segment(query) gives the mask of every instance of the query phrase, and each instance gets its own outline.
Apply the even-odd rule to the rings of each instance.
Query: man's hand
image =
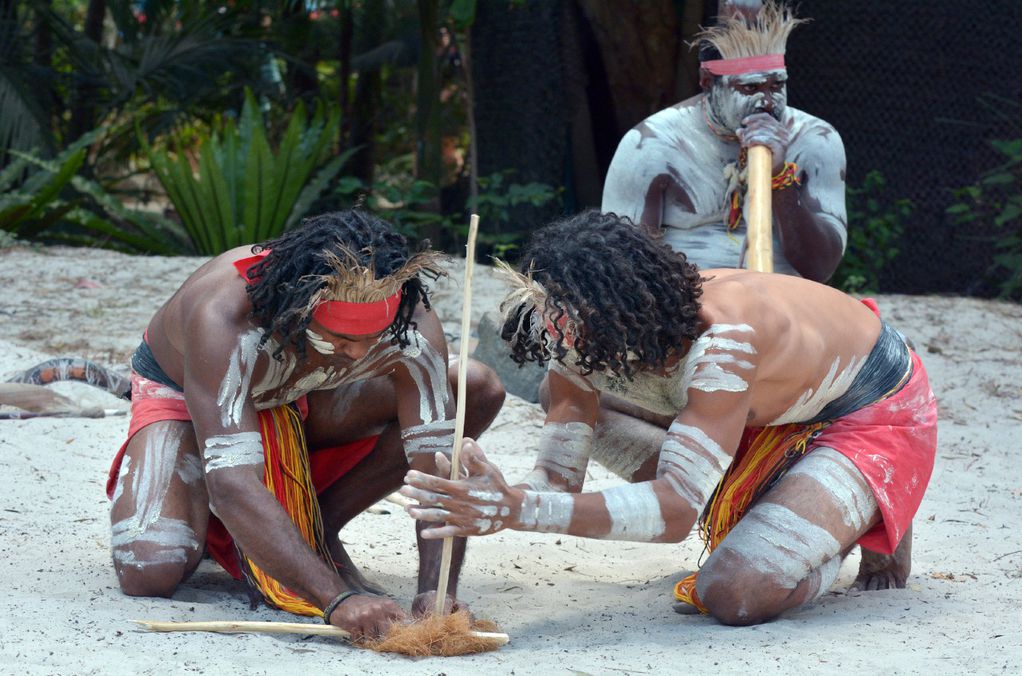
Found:
[[[412,470],[406,474],[405,485],[400,492],[404,496],[418,501],[418,505],[410,505],[405,508],[410,515],[419,520],[431,522],[447,522],[443,525],[422,530],[421,537],[428,539],[491,534],[512,526],[519,519],[523,495],[523,490],[509,487],[499,470],[487,461],[481,449],[474,440],[466,438],[463,443],[461,457],[466,474],[460,481],[452,481]],[[450,476],[450,463],[443,454],[436,453],[438,473]]]
[[[436,597],[436,590],[431,590],[417,595],[414,599],[412,605],[412,614],[414,618],[420,618],[431,614],[435,611]],[[469,611],[468,606],[464,603],[459,601],[449,594],[448,594],[445,601],[444,614],[449,614],[463,610]]]
[[[774,175],[778,174],[784,167],[786,151],[790,141],[790,131],[787,125],[779,121],[770,114],[764,112],[750,115],[743,119],[742,125],[736,132],[742,146],[746,148],[753,145],[760,145],[768,147],[772,154],[772,171]]]
[[[328,619],[330,623],[350,633],[353,640],[372,639],[382,637],[393,623],[407,620],[407,614],[395,601],[390,598],[359,594],[350,597],[341,602],[333,611]]]

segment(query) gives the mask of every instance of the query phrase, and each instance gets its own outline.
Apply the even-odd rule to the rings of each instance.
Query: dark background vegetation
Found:
[[[651,113],[697,92],[695,56],[684,43],[715,15],[716,0],[406,0],[234,1],[0,0],[0,241],[66,242],[152,253],[212,253],[201,241],[226,242],[287,226],[303,214],[359,203],[380,212],[410,235],[454,252],[460,247],[469,210],[483,215],[482,255],[510,256],[530,230],[559,214],[599,205],[604,174],[622,133]],[[790,104],[833,123],[844,139],[848,157],[850,245],[834,283],[850,290],[1022,297],[1022,82],[1019,77],[1022,2],[996,0],[979,5],[948,0],[830,0],[800,2],[799,13],[814,20],[795,30],[788,46]],[[202,239],[211,228],[222,236]]]

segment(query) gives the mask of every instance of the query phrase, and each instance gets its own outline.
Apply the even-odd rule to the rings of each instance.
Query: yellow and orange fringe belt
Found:
[[[809,443],[829,422],[810,424],[790,424],[763,428],[728,468],[707,504],[699,520],[698,531],[708,553],[712,552],[753,505],[806,451]],[[699,599],[695,588],[698,573],[693,573],[674,585],[675,599],[692,605],[704,614],[708,611]]]
[[[311,473],[301,417],[294,407],[285,405],[259,412],[259,419],[265,459],[264,483],[288,514],[309,546],[330,565],[334,565],[326,541],[321,513]],[[239,549],[242,572],[247,582],[260,592],[268,605],[299,615],[322,616],[322,611],[287,588],[262,570]]]

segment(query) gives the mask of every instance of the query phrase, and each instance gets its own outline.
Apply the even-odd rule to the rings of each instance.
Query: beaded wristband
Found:
[[[323,610],[323,620],[325,624],[330,624],[329,620],[331,615],[341,603],[350,597],[355,595],[359,595],[361,592],[349,589],[341,593],[332,600]]]
[[[776,175],[772,177],[771,186],[772,190],[781,190],[792,185],[797,185],[801,186],[802,181],[797,164],[793,162],[786,162],[783,169]]]

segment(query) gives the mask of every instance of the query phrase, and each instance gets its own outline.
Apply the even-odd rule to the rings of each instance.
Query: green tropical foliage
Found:
[[[948,208],[947,212],[959,225],[966,226],[980,222],[991,223],[1001,230],[1001,234],[992,239],[996,252],[988,275],[996,285],[1001,297],[1022,301],[1022,137],[1011,140],[991,140],[992,147],[1005,158],[1003,163],[982,175],[976,183],[957,191],[958,202]]]
[[[512,208],[522,204],[541,206],[559,198],[560,190],[548,185],[534,182],[525,184],[509,181],[512,172],[506,171],[479,178],[480,192],[476,198],[468,198],[465,214],[448,214],[434,212],[427,207],[439,199],[440,188],[431,182],[412,178],[402,181],[397,174],[392,174],[390,180],[379,180],[368,186],[361,180],[349,176],[339,180],[335,193],[339,200],[338,206],[346,208],[361,203],[388,220],[403,234],[414,239],[423,239],[431,226],[466,237],[468,230],[468,214],[477,213],[481,217],[478,244],[481,256],[494,255],[502,258],[518,248],[528,235],[527,229],[512,224]]]
[[[141,143],[154,171],[178,214],[195,250],[205,255],[214,255],[236,246],[265,240],[276,236],[296,223],[349,159],[351,149],[330,158],[339,120],[339,111],[319,104],[310,120],[302,103],[297,104],[276,152],[271,149],[261,113],[253,95],[248,92],[239,121],[228,119],[219,130],[209,132],[197,131],[199,149],[192,155],[181,142],[173,143],[174,151],[153,146],[139,133]]]
[[[897,258],[907,222],[915,210],[914,204],[909,200],[892,198],[887,193],[886,181],[880,171],[872,171],[867,174],[860,188],[847,188],[848,239],[845,253],[829,284],[850,293],[874,294],[879,292],[882,273],[885,267]]]
[[[90,145],[104,130],[100,129],[82,137],[54,159],[46,160],[32,154],[14,150],[7,151],[13,159],[0,173],[0,231],[6,233],[5,239],[38,240],[115,248],[132,252],[173,254],[182,250],[183,239],[174,224],[157,215],[143,213],[126,207],[110,195],[97,182],[78,175]]]

